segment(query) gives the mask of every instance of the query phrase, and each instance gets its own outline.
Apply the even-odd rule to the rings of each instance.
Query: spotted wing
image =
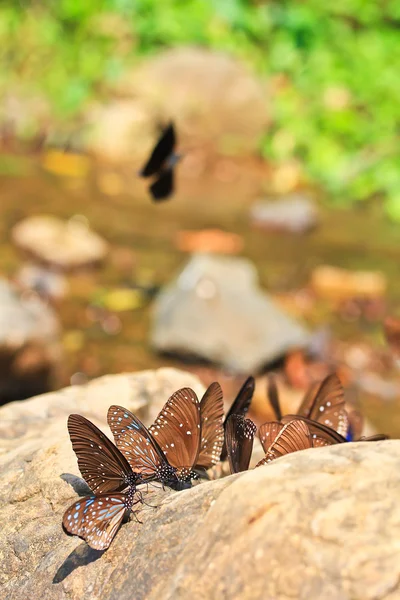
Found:
[[[224,423],[224,429],[226,430],[227,423],[230,417],[234,414],[240,415],[244,417],[247,413],[249,409],[254,393],[255,387],[255,382],[254,377],[250,376],[245,381],[240,389],[225,418]],[[221,462],[227,459],[227,453],[226,444],[224,441],[223,448],[221,454]]]
[[[289,415],[284,416],[282,419],[282,423],[286,424],[294,420],[300,420],[306,423],[310,431],[313,441],[313,446],[315,447],[335,444],[340,443],[344,443],[347,441],[345,437],[341,435],[336,431],[328,426],[313,420],[297,415]]]
[[[168,157],[174,150],[176,142],[176,136],[174,126],[171,122],[164,130],[158,140],[152,152],[150,157],[140,173],[141,176],[146,177],[153,175],[159,171]]]
[[[224,417],[223,396],[222,389],[218,383],[214,381],[207,389],[200,403],[201,425],[201,446],[199,456],[197,460],[196,467],[202,467],[207,469],[216,464],[220,459],[224,438],[224,434],[223,421]]]
[[[152,425],[149,430],[163,451],[170,465],[180,469],[184,468],[191,469],[197,464],[199,455],[202,434],[201,429],[200,403],[194,391],[190,388],[182,388],[174,393],[168,400]]]
[[[83,539],[93,548],[97,550],[104,550],[109,547],[119,528],[125,514],[131,507],[126,494],[116,493],[109,494],[101,494],[95,497],[85,497],[80,499],[67,509],[63,517],[63,526],[66,531],[72,535],[76,535]]]
[[[268,422],[263,424],[259,429],[259,435],[261,443],[265,452],[267,452],[272,443],[273,443],[280,432],[283,428],[285,426],[281,423],[273,421],[274,422]]]
[[[244,471],[248,469],[251,457],[255,433],[256,433],[256,426],[250,419],[246,419],[240,415],[231,415],[228,420],[227,426],[225,431],[227,451],[227,455],[230,467],[231,473],[235,473]]]
[[[331,374],[323,380],[312,402],[307,407],[303,401],[298,414],[319,422],[332,428],[342,435],[346,437],[349,426],[349,422],[347,412],[345,409],[345,402],[343,386],[336,374]]]
[[[287,454],[312,447],[312,438],[308,426],[304,421],[298,420],[293,420],[285,425],[271,445],[266,454],[265,458],[260,461],[256,466],[260,466]]]
[[[112,405],[108,411],[107,418],[109,426],[112,432],[117,446],[128,462],[133,471],[140,473],[143,477],[150,478],[155,477],[163,469],[168,468],[168,463],[164,454],[161,449],[148,430],[138,418],[128,410],[120,406]]]
[[[124,490],[135,478],[128,462],[118,449],[101,430],[83,416],[75,414],[71,414],[68,419],[68,429],[73,449],[77,455],[79,469],[83,477],[93,492],[98,493]]]

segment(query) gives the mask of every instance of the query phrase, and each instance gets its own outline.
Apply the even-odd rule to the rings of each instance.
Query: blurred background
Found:
[[[248,373],[259,377],[254,410],[265,419],[265,371],[275,370],[285,406],[298,399],[312,382],[337,369],[350,399],[377,428],[396,437],[400,432],[400,376],[396,360],[384,339],[382,323],[388,314],[396,314],[400,298],[399,269],[400,250],[399,51],[400,4],[394,0],[377,3],[343,0],[329,6],[317,1],[155,0],[3,0],[0,6],[0,190],[0,403],[23,398],[67,385],[79,385],[104,374],[166,366],[181,366],[199,374],[206,384],[218,378],[230,398]],[[155,205],[148,194],[148,183],[137,176],[159,134],[170,119],[175,123],[181,160],[176,169],[176,192],[170,200]]]

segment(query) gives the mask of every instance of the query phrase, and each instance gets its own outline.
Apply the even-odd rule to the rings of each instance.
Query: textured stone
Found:
[[[304,347],[308,341],[308,336],[304,328],[281,310],[259,287],[255,267],[247,259],[198,254],[192,257],[178,277],[163,289],[156,301],[151,339],[154,348],[160,351],[199,357],[220,364],[234,372],[251,373],[282,356],[291,348]]]
[[[199,600],[287,600],[294,598],[310,600],[393,600],[400,597],[400,522],[398,504],[400,492],[400,442],[396,440],[384,442],[348,444],[291,454],[268,465],[239,475],[205,483],[183,492],[150,491],[148,501],[158,508],[144,507],[140,515],[141,524],[132,520],[121,528],[109,550],[103,553],[92,550],[78,538],[65,536],[61,528],[61,518],[65,509],[77,496],[62,474],[79,473],[66,430],[66,413],[75,410],[85,414],[104,427],[106,404],[117,401],[143,413],[150,398],[163,399],[176,387],[195,384],[200,394],[201,387],[192,375],[169,369],[135,374],[104,377],[84,387],[47,395],[23,402],[30,416],[22,433],[15,424],[21,419],[21,402],[0,409],[2,428],[0,432],[0,522],[1,598],[7,600],[43,599],[49,600],[165,600],[195,598]],[[15,434],[4,438],[4,419]]]

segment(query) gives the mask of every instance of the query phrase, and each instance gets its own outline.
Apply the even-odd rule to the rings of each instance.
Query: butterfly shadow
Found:
[[[85,542],[84,542],[73,550],[58,569],[53,579],[52,583],[55,584],[60,583],[76,569],[82,566],[84,566],[96,561],[103,555],[106,550],[97,550],[93,549]]]
[[[103,554],[105,550],[97,550],[93,549],[87,544],[84,542],[73,550],[56,572],[53,579],[53,585],[61,582],[77,568],[87,565],[99,559]],[[62,480],[69,484],[80,497],[84,496],[93,495],[93,493],[83,479],[75,475],[68,473],[64,473],[59,476]]]
[[[59,476],[62,480],[69,484],[80,497],[85,496],[93,496],[93,493],[85,481],[81,478],[75,475],[68,473],[64,473]]]

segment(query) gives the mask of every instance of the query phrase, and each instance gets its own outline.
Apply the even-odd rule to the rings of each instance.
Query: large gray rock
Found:
[[[247,259],[198,254],[192,257],[177,279],[165,287],[156,300],[151,341],[157,351],[197,356],[222,365],[236,372],[255,372],[266,364],[284,355],[288,349],[305,346],[308,342],[308,335],[303,327],[286,314],[259,288],[256,268]]]
[[[0,422],[9,424],[0,431],[0,583],[2,600],[21,600],[42,598],[46,600],[170,600],[194,598],[198,600],[287,600],[294,598],[309,600],[394,600],[400,597],[400,523],[399,512],[400,482],[400,441],[348,444],[296,453],[249,472],[202,484],[183,492],[156,492],[148,500],[158,508],[145,507],[139,516],[143,524],[131,521],[122,527],[107,553],[92,551],[83,541],[62,533],[61,520],[65,508],[77,498],[74,489],[60,477],[64,473],[79,474],[66,429],[66,414],[73,410],[90,416],[105,430],[105,412],[108,404],[116,401],[142,413],[153,398],[162,402],[174,387],[195,384],[200,392],[201,387],[192,375],[164,368],[160,371],[105,377],[85,387],[73,388],[23,402],[29,416],[21,430],[18,425],[22,412],[21,402],[0,408]]]
[[[48,391],[59,384],[62,377],[62,360],[63,354],[60,339],[61,328],[57,316],[50,306],[41,300],[37,294],[21,293],[10,283],[6,280],[0,278],[0,404],[11,400],[22,399],[40,393]]]

